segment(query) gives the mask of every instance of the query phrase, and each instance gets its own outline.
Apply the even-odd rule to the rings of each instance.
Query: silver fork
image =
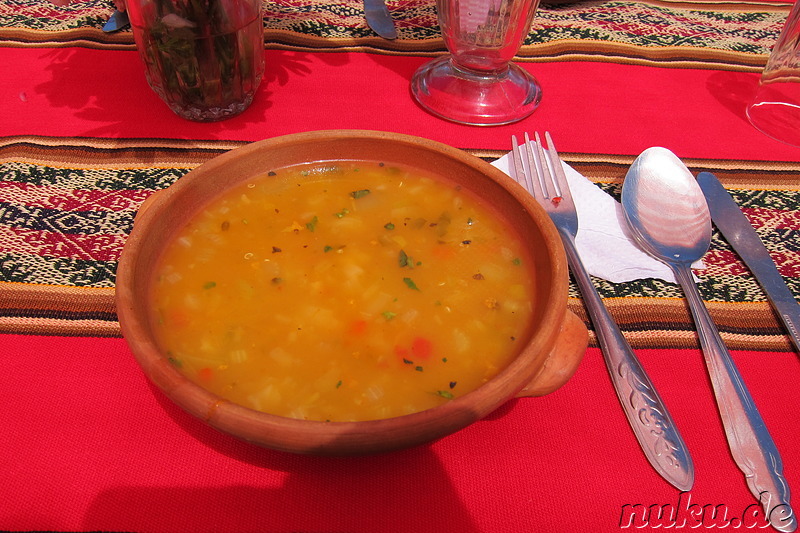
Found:
[[[605,306],[582,263],[574,242],[578,231],[578,218],[565,173],[549,133],[545,133],[547,149],[543,147],[539,134],[535,133],[535,143],[524,133],[524,149],[520,149],[516,136],[512,136],[512,152],[509,167],[511,177],[526,188],[550,216],[562,239],[570,268],[579,287],[592,322],[615,390],[630,424],[648,460],[665,479],[682,491],[689,491],[694,482],[694,468],[688,450],[667,409],[622,333]]]

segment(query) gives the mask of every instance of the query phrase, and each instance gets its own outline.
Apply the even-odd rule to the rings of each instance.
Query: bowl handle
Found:
[[[566,383],[576,371],[583,357],[588,345],[588,332],[584,322],[568,309],[565,315],[565,319],[560,330],[553,349],[547,357],[540,372],[518,393],[516,397],[530,397],[541,396],[551,393]]]

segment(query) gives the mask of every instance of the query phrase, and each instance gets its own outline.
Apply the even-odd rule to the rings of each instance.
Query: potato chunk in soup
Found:
[[[152,298],[156,311],[155,328],[163,351],[192,380],[228,400],[264,412],[301,419],[347,421],[389,418],[432,408],[474,390],[502,370],[520,350],[532,317],[533,267],[516,234],[470,192],[414,169],[376,163],[343,161],[277,169],[224,193],[182,228],[158,264]]]

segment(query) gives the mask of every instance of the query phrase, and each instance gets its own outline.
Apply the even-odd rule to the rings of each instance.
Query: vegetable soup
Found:
[[[226,399],[257,410],[288,417],[326,421],[351,421],[389,418],[428,409],[472,391],[501,371],[522,349],[532,317],[532,263],[515,232],[467,190],[410,168],[378,163],[337,161],[274,170],[222,194],[180,230],[157,266],[153,293],[156,337],[174,365],[195,382]]]

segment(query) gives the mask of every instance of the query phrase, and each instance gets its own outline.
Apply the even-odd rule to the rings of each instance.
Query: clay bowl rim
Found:
[[[192,170],[167,188],[156,192],[138,214],[121,256],[117,273],[116,301],[121,330],[137,361],[150,381],[155,383],[174,403],[218,429],[271,448],[298,453],[331,454],[355,454],[386,451],[431,441],[461,429],[487,415],[515,396],[537,373],[554,348],[566,310],[569,280],[565,253],[558,232],[547,214],[527,192],[503,172],[476,156],[442,143],[410,135],[366,130],[322,130],[275,137],[251,143],[219,155]],[[148,230],[178,201],[204,180],[237,159],[260,158],[265,154],[295,146],[344,141],[393,143],[402,148],[407,145],[450,159],[499,186],[521,209],[522,217],[531,219],[536,230],[540,232],[545,249],[538,252],[547,256],[550,266],[548,290],[541,292],[539,305],[546,305],[539,321],[528,333],[520,351],[507,367],[479,388],[434,408],[393,418],[350,422],[302,420],[261,412],[223,399],[189,380],[161,353],[150,333],[147,313],[134,296],[136,284],[150,281],[137,278],[137,269],[148,269],[140,264],[140,251],[148,245]],[[374,450],[359,451],[359,441],[375,440],[376,435],[382,435]],[[227,180],[221,192],[248,178]],[[427,168],[417,162],[386,160],[390,162]],[[300,163],[334,160],[329,157],[295,162]],[[256,424],[243,432],[241,424]],[[418,428],[410,438],[407,433],[411,427]],[[345,153],[339,160],[349,159]]]

